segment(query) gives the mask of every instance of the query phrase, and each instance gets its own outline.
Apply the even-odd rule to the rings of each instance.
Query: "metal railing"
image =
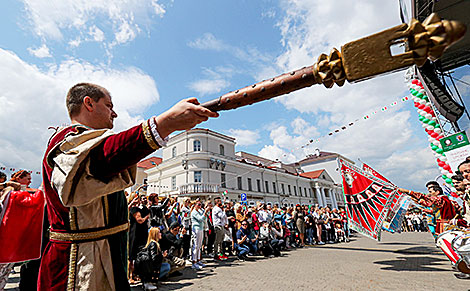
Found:
[[[215,184],[195,183],[191,183],[187,184],[181,185],[179,187],[179,193],[182,194],[204,193],[219,193],[219,185]]]

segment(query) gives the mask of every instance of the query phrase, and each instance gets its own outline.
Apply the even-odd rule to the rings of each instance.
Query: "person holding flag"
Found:
[[[432,234],[436,238],[444,229],[444,225],[454,218],[457,212],[455,206],[448,197],[444,195],[442,189],[437,182],[431,181],[426,184],[429,194],[425,194],[401,188],[397,190],[401,192],[409,195],[412,200],[418,204],[425,207],[430,207],[432,211],[432,215],[436,226],[435,232]]]

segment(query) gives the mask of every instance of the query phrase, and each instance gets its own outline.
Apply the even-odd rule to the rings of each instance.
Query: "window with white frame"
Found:
[[[176,157],[176,147],[173,147],[172,150],[172,158]]]
[[[225,155],[224,145],[220,144],[219,147],[219,151],[220,155]]]
[[[227,188],[226,187],[226,175],[225,173],[221,173],[221,187]]]
[[[193,143],[193,151],[201,151],[201,141],[199,140],[194,140]]]
[[[174,177],[171,177],[171,189],[174,190],[176,189],[176,176],[172,176]]]

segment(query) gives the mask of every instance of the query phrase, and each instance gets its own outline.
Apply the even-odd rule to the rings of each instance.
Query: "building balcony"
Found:
[[[219,185],[215,184],[197,183],[191,183],[187,184],[181,185],[179,187],[179,194],[188,194],[207,193],[219,193]]]

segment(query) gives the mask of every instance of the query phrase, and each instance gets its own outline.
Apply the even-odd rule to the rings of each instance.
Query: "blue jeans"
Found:
[[[238,250],[239,252],[239,256],[242,256],[247,254],[251,252],[252,253],[254,254],[257,253],[257,242],[253,243],[246,243],[241,245],[237,245]]]
[[[159,280],[160,279],[164,278],[169,272],[170,270],[170,264],[168,263],[162,263],[160,270],[159,276]]]
[[[315,229],[312,228],[306,228],[306,241],[308,244],[312,244],[314,240],[314,234],[313,230]]]

